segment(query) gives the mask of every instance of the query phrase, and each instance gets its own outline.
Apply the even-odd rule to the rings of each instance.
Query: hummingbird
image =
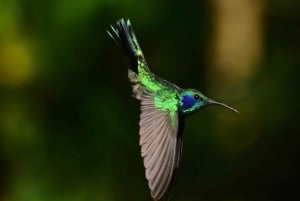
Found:
[[[140,111],[141,109],[139,124],[139,143],[145,171],[145,176],[148,182],[148,186],[151,192],[151,196],[154,201],[163,200],[169,200],[170,196],[170,192],[177,174],[182,154],[183,134],[185,118],[205,107],[211,105],[218,105],[226,108],[238,114],[237,110],[223,103],[218,102],[207,97],[199,91],[195,89],[183,89],[172,83],[156,75],[150,71],[130,21],[123,18],[116,22],[116,26],[111,26],[111,29],[107,31],[108,35],[122,48],[129,61],[128,77],[132,87],[133,97],[140,101]]]

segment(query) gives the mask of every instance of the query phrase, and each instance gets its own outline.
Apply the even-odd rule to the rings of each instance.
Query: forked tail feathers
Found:
[[[136,37],[129,19],[126,20],[126,22],[123,18],[119,20],[116,22],[117,25],[115,29],[112,25],[110,31],[108,30],[107,32],[110,37],[119,45],[120,45],[127,56],[129,60],[130,69],[134,71],[134,72],[138,74],[138,69],[139,61],[144,64],[146,64],[142,51],[139,45]],[[146,65],[142,65],[147,68]]]

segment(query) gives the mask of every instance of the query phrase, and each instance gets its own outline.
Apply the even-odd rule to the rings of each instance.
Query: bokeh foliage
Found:
[[[194,87],[219,100],[223,100],[240,110],[240,115],[236,116],[219,108],[209,108],[190,118],[187,122],[184,138],[183,159],[172,200],[235,201],[256,201],[291,200],[293,196],[299,197],[298,192],[300,140],[299,104],[300,2],[279,0],[267,1],[263,13],[263,52],[260,61],[242,90],[243,96],[231,98],[223,94],[218,98],[218,87],[212,92],[211,83],[218,82],[210,72],[210,50],[213,43],[214,20],[213,4],[209,1],[188,1],[86,0],[73,1],[69,0],[0,0],[0,200],[11,201],[108,201],[151,200],[144,175],[144,171],[138,145],[138,102],[131,98],[131,91],[127,77],[126,61],[120,50],[106,34],[106,29],[118,19],[122,17],[131,19],[151,69],[156,73],[182,87]]]

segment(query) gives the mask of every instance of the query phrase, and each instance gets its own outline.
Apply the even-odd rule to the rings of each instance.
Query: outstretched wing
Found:
[[[143,160],[149,187],[151,191],[151,196],[155,201],[168,196],[170,188],[173,182],[173,178],[176,170],[179,164],[179,160],[181,153],[181,135],[180,138],[180,142],[177,140],[178,136],[178,124],[179,126],[177,110],[174,114],[167,110],[162,110],[155,105],[155,101],[151,94],[144,93],[141,98],[141,112],[139,126],[140,124],[140,139],[141,153]]]

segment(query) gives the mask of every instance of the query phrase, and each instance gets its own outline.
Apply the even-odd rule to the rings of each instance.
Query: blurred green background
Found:
[[[139,106],[137,101],[131,98],[131,89],[127,77],[126,59],[121,51],[107,35],[105,31],[121,17],[130,18],[150,66],[156,74],[181,86],[197,88],[211,98],[225,102],[241,111],[239,116],[218,107],[209,107],[188,119],[184,135],[183,159],[172,197],[174,201],[198,200],[205,201],[278,201],[299,199],[300,141],[299,95],[300,77],[300,1],[287,1],[283,0],[263,1],[236,0],[192,1],[165,0],[161,1],[113,0],[44,0],[0,0],[0,201],[116,201],[151,200],[139,152],[138,137]]]

